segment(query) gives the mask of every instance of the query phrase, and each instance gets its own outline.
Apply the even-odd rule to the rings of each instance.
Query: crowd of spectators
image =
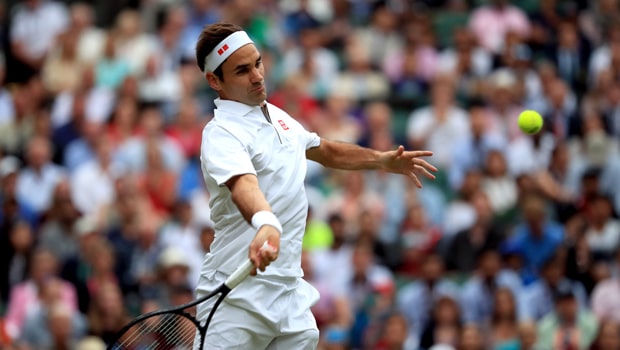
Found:
[[[139,313],[191,301],[203,258],[214,236],[199,158],[202,128],[212,115],[214,93],[207,86],[195,62],[194,44],[203,26],[220,20],[243,25],[262,52],[270,101],[324,137],[387,150],[399,144],[435,152],[431,162],[440,168],[436,181],[425,181],[421,191],[406,177],[386,173],[330,171],[309,161],[307,186],[310,208],[302,259],[306,277],[322,294],[314,310],[321,333],[320,349],[597,350],[620,350],[620,137],[620,1],[616,0],[175,0],[75,1],[11,0],[0,4],[0,349],[100,349],[121,326]],[[516,119],[523,109],[538,110],[546,120],[542,132],[529,136],[518,130]]]

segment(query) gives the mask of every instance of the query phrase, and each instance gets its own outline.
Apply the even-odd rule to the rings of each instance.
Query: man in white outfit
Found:
[[[213,290],[249,256],[256,266],[253,275],[232,291],[213,317],[207,333],[204,349],[316,349],[319,333],[310,308],[319,298],[318,291],[302,279],[301,252],[308,205],[304,187],[307,158],[328,167],[351,170],[364,169],[380,169],[409,176],[421,187],[417,174],[433,179],[435,168],[420,157],[432,156],[430,151],[405,152],[402,146],[393,151],[381,152],[345,143],[329,141],[307,131],[285,112],[266,102],[264,71],[260,53],[246,33],[236,25],[219,23],[204,27],[196,47],[197,62],[210,86],[220,95],[215,101],[214,117],[204,129],[201,152],[202,170],[211,199],[211,216],[215,229],[215,237],[203,266],[197,292],[198,298]],[[207,302],[198,306],[198,319],[206,320],[214,302]],[[276,249],[259,251],[265,241]]]

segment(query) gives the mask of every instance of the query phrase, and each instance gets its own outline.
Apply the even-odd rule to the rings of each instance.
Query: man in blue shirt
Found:
[[[521,278],[527,284],[537,278],[540,269],[547,260],[552,257],[562,243],[564,238],[564,230],[559,224],[549,219],[546,213],[545,202],[541,197],[534,195],[529,195],[524,199],[522,207],[524,218],[524,222],[517,226],[513,235],[509,240],[509,244],[523,257],[524,264]]]

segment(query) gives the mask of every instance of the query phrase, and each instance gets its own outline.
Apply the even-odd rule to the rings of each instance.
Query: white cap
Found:
[[[171,267],[178,266],[189,268],[190,266],[188,261],[186,257],[180,249],[176,247],[169,247],[164,250],[160,256],[159,260],[159,264],[161,268],[166,269]]]

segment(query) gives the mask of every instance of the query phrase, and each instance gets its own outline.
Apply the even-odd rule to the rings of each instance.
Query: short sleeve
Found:
[[[246,174],[257,174],[254,168],[247,150],[243,143],[231,133],[223,128],[218,126],[214,126],[205,131],[201,148],[201,155],[202,165],[207,174],[215,180],[218,186],[222,186],[230,179],[235,176]]]
[[[315,133],[306,131],[306,150],[316,147],[320,146],[321,141],[320,137]]]

